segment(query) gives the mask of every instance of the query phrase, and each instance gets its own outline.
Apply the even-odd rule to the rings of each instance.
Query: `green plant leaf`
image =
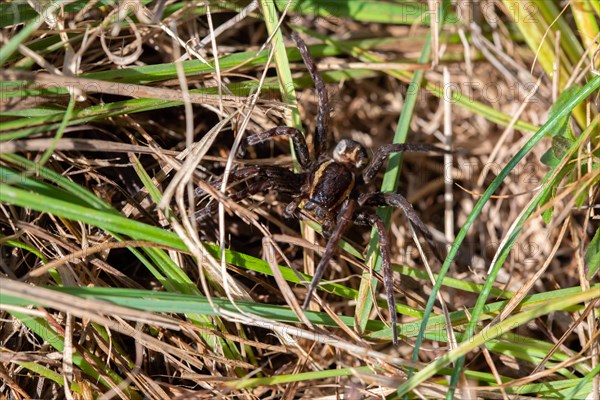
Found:
[[[587,279],[590,281],[600,268],[600,230],[597,230],[594,235],[589,245],[585,255],[585,261],[588,268],[588,271],[586,275]]]
[[[555,167],[559,164],[562,157],[568,150],[572,144],[573,140],[567,137],[562,135],[552,137],[552,146],[541,158],[542,163],[550,167]]]
[[[560,162],[560,160],[564,154],[570,147],[574,140],[573,134],[569,128],[569,123],[570,113],[559,118],[554,128],[549,132],[552,138],[552,147],[541,157],[541,161],[546,165],[552,167],[556,167]],[[580,85],[572,85],[561,93],[552,107],[549,112],[549,120],[556,116],[574,94],[580,89]]]

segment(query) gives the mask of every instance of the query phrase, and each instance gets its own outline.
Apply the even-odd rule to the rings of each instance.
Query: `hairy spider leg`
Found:
[[[355,221],[357,225],[375,226],[380,240],[380,252],[382,260],[381,271],[383,278],[388,308],[389,310],[392,330],[393,344],[398,346],[397,319],[394,292],[394,288],[393,273],[391,265],[390,248],[390,243],[386,225],[382,219],[376,214],[365,211],[362,211],[357,214]]]
[[[307,309],[314,292],[324,273],[325,269],[336,252],[340,241],[344,232],[352,222],[352,220],[356,207],[356,202],[353,200],[347,200],[342,206],[337,217],[337,222],[329,239],[326,246],[325,252],[316,269],[303,305],[303,309]]]
[[[398,208],[401,208],[411,224],[419,231],[426,240],[429,246],[437,259],[443,262],[444,259],[437,246],[430,231],[420,218],[406,198],[400,194],[396,193],[391,193],[373,192],[359,195],[358,203],[361,207],[366,205],[371,206],[389,206]]]
[[[310,154],[303,134],[298,129],[285,126],[281,126],[263,132],[251,134],[246,140],[249,145],[254,145],[271,139],[278,136],[288,136],[292,141],[296,153],[297,159],[301,167],[305,170],[309,168],[311,164]]]
[[[244,167],[233,170],[229,175],[230,186],[236,185],[242,181],[248,179],[262,176],[266,179],[275,180],[279,180],[284,183],[289,183],[291,185],[301,181],[297,178],[300,176],[285,168],[277,166],[246,166]],[[208,183],[215,188],[219,189],[224,179],[220,178]],[[194,197],[199,197],[207,193],[202,188],[196,187],[194,193]]]
[[[229,175],[233,186],[246,179],[256,178],[260,180],[251,183],[247,186],[234,193],[229,197],[234,201],[239,201],[258,193],[262,192],[266,192],[272,189],[276,189],[282,192],[293,194],[297,193],[297,188],[302,180],[302,175],[295,174],[285,168],[274,166],[251,166],[238,169]],[[196,212],[195,217],[197,221],[201,221],[215,213],[218,207],[218,202],[212,202],[212,203]],[[219,179],[209,183],[214,187],[220,187],[223,179]],[[197,189],[194,196],[198,197],[206,193],[197,187]]]
[[[371,161],[363,171],[363,181],[368,184],[375,176],[389,155],[394,153],[407,152],[433,152],[443,154],[451,154],[451,151],[443,149],[427,144],[399,143],[401,144],[389,144],[381,146],[376,152]]]
[[[317,122],[313,138],[314,146],[314,159],[318,161],[320,157],[327,154],[328,146],[328,139],[329,117],[330,112],[328,94],[326,87],[315,62],[310,53],[306,44],[303,40],[296,32],[292,32],[291,36],[295,43],[298,49],[315,85],[319,104],[318,111]]]

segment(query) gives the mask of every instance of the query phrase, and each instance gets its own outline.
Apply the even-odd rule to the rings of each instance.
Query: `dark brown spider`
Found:
[[[319,105],[316,129],[313,136],[314,150],[312,157],[302,132],[294,128],[283,126],[250,135],[247,139],[247,144],[254,145],[278,136],[287,136],[292,140],[301,172],[295,173],[285,168],[276,166],[259,166],[242,168],[232,173],[231,180],[236,181],[250,177],[258,178],[244,189],[232,195],[232,199],[239,200],[256,193],[273,189],[293,195],[293,201],[285,208],[285,215],[302,220],[312,220],[321,224],[323,234],[327,242],[325,252],[318,265],[304,301],[303,308],[307,308],[314,292],[324,273],[325,269],[336,252],[340,239],[351,223],[376,227],[379,236],[382,261],[382,272],[393,331],[393,343],[398,344],[397,323],[390,256],[390,246],[385,222],[369,208],[373,206],[385,206],[400,207],[413,225],[424,236],[435,255],[441,259],[428,228],[423,223],[407,200],[401,194],[376,192],[359,193],[362,188],[373,179],[389,155],[400,152],[428,152],[447,153],[447,151],[426,144],[387,144],[378,149],[370,162],[365,148],[356,141],[345,139],[339,142],[333,150],[332,157],[328,153],[328,127],[329,115],[328,94],[322,79],[304,41],[294,31],[291,35],[297,46],[313,80],[318,94]],[[216,203],[200,211],[197,217],[201,219],[215,211]]]

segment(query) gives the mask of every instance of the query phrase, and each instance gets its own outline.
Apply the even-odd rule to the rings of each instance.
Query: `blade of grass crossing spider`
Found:
[[[435,301],[443,280],[449,269],[450,265],[456,256],[459,248],[465,238],[468,231],[481,211],[492,195],[500,186],[504,180],[516,166],[533,148],[542,138],[556,128],[561,118],[570,113],[576,105],[580,103],[591,94],[595,92],[600,86],[600,76],[595,76],[580,90],[576,92],[564,108],[546,122],[526,143],[499,173],[486,190],[478,201],[457,235],[454,242],[451,247],[439,273],[439,277],[434,286],[427,302],[423,318],[413,353],[413,360],[418,359],[418,350],[422,342],[423,334],[427,326],[427,322],[433,308]]]
[[[408,131],[415,107],[424,74],[424,70],[419,70],[414,73],[410,86],[412,90],[407,94],[398,123],[393,143],[405,143],[408,135]],[[370,287],[376,287],[377,283],[377,279],[370,279],[371,273],[365,272],[363,274],[359,290],[359,297],[357,300],[357,308],[356,312],[357,326],[363,331],[373,306],[373,301],[370,295]],[[386,170],[381,188],[381,192],[395,192],[397,189],[402,160],[402,154],[398,153],[389,156]],[[378,254],[379,250],[377,234],[376,229],[373,228],[367,252],[367,260],[374,260],[373,268],[378,272],[381,267],[381,259]],[[428,35],[426,39],[419,59],[419,63],[425,63],[429,60],[431,49],[431,35]],[[386,207],[378,210],[378,214],[384,221],[388,228],[392,211],[390,207]],[[444,0],[441,6],[440,21],[443,21],[445,16],[444,9],[449,6],[449,1]],[[397,310],[389,310],[390,313],[395,313]]]
[[[500,269],[504,263],[522,230],[524,224],[542,201],[546,198],[547,194],[562,180],[563,174],[555,173],[559,164],[547,172],[540,185],[543,189],[538,193],[511,229],[510,235],[506,240],[502,242],[500,247],[497,251],[498,257],[492,266],[474,307],[465,333],[467,338],[473,334],[481,316],[492,288]],[[588,128],[587,132],[579,136],[577,140],[563,156],[560,166],[564,165],[565,159],[572,156],[583,144],[585,139],[589,137],[589,133],[598,126],[598,117],[596,117],[594,122]],[[451,389],[456,386],[465,359],[462,357],[457,360],[455,368],[453,372],[450,384],[450,393],[455,389]]]
[[[268,0],[260,0],[260,4],[263,11],[265,24],[270,35],[273,35],[273,39],[275,48],[275,58],[278,77],[280,81],[280,90],[284,102],[291,105],[291,115],[288,116],[287,124],[298,129],[305,135],[297,106],[296,97],[288,56],[283,40],[281,29],[277,29],[277,25],[279,21],[279,14],[276,8],[276,2]],[[308,241],[313,242],[315,239],[315,233],[310,227],[303,222],[300,222],[303,235]],[[290,149],[294,162],[294,171],[300,171],[292,141],[290,138]],[[304,254],[305,265],[307,265],[308,260],[312,260],[314,257],[312,252],[305,249]],[[323,140],[327,140],[326,136]]]

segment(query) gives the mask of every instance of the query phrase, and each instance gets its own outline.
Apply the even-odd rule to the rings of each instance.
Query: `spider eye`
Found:
[[[348,139],[344,139],[338,143],[333,152],[333,157],[335,161],[357,169],[365,167],[368,161],[368,156],[364,147],[358,142]]]

